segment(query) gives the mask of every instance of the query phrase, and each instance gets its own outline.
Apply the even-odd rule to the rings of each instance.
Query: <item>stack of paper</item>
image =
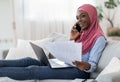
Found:
[[[81,57],[82,47],[82,43],[76,43],[73,41],[62,41],[60,42],[51,42],[47,44],[46,45],[46,49],[55,57],[60,60],[65,62],[66,63],[73,65],[72,62],[76,60],[79,61],[81,61]]]

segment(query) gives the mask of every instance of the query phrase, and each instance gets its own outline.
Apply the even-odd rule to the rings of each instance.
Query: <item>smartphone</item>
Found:
[[[77,24],[76,23],[76,28],[75,28],[79,33],[81,31],[81,27]]]

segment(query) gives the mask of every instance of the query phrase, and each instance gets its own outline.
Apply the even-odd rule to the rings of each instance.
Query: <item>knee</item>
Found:
[[[35,73],[36,74],[39,70],[40,72],[40,68],[42,67],[35,65],[31,65],[27,67],[27,71],[28,69],[30,73],[34,74]],[[36,73],[36,71],[37,71],[37,72]]]
[[[25,59],[26,59],[30,60],[34,58],[29,57],[25,57]]]
[[[22,58],[23,61],[26,62],[24,61],[29,62],[33,62],[37,60],[35,59],[30,57],[29,57]]]
[[[31,57],[26,57],[23,59],[30,61],[35,60],[37,60]]]

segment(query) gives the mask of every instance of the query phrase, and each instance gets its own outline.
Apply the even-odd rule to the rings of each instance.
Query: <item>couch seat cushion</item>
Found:
[[[71,82],[73,80],[59,80],[61,79],[57,80],[53,79],[49,79],[47,80],[39,80],[36,82]]]

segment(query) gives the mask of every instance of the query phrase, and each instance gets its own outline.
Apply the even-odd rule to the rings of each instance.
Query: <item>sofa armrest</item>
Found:
[[[113,72],[115,73],[110,73],[102,75],[96,79],[97,81],[98,82],[120,82],[120,72]]]

